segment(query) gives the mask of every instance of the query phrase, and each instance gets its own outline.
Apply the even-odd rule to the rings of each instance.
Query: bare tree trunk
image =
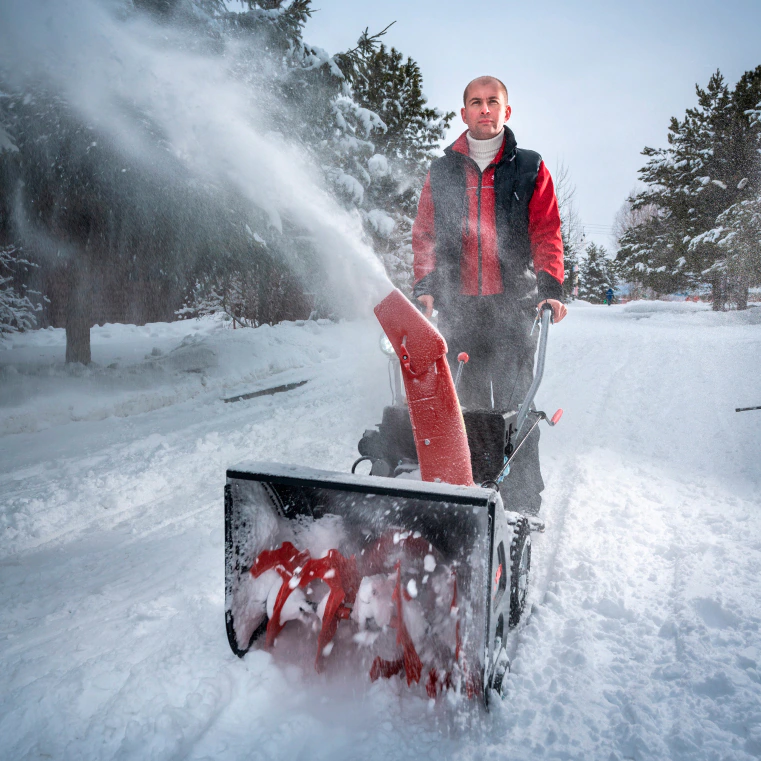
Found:
[[[738,310],[746,310],[748,307],[749,287],[748,278],[740,274],[734,281],[732,285],[732,300],[735,304]]]
[[[724,311],[727,296],[726,289],[726,277],[722,275],[716,275],[712,281],[712,311]]]
[[[86,267],[76,260],[71,262],[69,269],[69,289],[66,316],[66,363],[76,363],[89,364],[91,360],[90,330],[92,323],[92,297],[89,279]]]

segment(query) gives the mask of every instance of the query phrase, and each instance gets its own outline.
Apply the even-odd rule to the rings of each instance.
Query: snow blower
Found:
[[[366,431],[359,446],[361,460],[373,461],[370,475],[348,474],[254,461],[228,469],[225,490],[225,603],[227,634],[232,651],[241,657],[254,645],[277,649],[280,643],[310,643],[318,672],[337,659],[357,661],[373,680],[399,676],[434,697],[446,692],[481,698],[487,706],[492,689],[501,694],[509,663],[505,645],[508,629],[519,621],[527,595],[531,545],[529,521],[518,510],[506,511],[497,486],[525,437],[519,438],[524,422],[533,414],[536,424],[546,415],[529,410],[543,367],[550,313],[543,312],[537,379],[519,412],[504,415],[494,410],[462,414],[446,358],[446,343],[440,334],[399,291],[394,291],[374,309],[394,352],[407,397],[403,400],[398,382],[393,406],[386,408],[378,431]]]

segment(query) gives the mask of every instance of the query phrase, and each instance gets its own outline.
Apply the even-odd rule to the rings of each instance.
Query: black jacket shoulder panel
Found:
[[[518,148],[516,151],[516,159],[519,172],[531,172],[538,174],[540,166],[543,160],[541,155],[533,150]]]
[[[516,152],[516,182],[515,191],[521,200],[530,200],[533,194],[539,170],[543,159],[539,153],[531,150],[518,148]],[[526,213],[528,213],[528,208],[526,205]]]

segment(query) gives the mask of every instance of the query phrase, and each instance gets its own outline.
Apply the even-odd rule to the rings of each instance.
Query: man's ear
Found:
[[[506,106],[505,113],[505,121],[507,122],[510,118],[512,111],[511,107],[509,104]]]
[[[465,107],[461,108],[461,117],[463,122],[466,123],[465,112]]]

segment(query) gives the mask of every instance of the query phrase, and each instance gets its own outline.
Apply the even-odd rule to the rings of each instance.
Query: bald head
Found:
[[[495,77],[486,75],[487,76],[480,76],[468,83],[464,91],[463,100],[464,105],[467,105],[468,94],[471,87],[475,85],[487,85],[496,84],[504,96],[506,105],[508,102],[508,94],[507,89],[503,82]]]
[[[498,79],[488,76],[483,76],[471,81],[466,88],[464,94],[464,105],[461,111],[463,122],[467,124],[470,135],[477,140],[492,139],[503,130],[505,123],[511,117],[511,108],[507,102],[507,91],[504,84]]]

